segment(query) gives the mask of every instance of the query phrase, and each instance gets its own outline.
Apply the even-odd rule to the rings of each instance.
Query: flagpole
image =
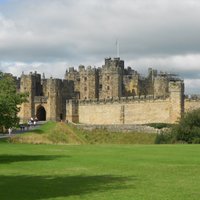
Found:
[[[117,58],[119,58],[119,42],[117,38],[116,43],[116,48],[117,54]]]

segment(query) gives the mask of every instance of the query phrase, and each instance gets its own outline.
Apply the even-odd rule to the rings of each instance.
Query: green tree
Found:
[[[183,118],[180,119],[179,123],[172,128],[172,133],[175,137],[177,141],[179,141],[189,143],[200,143],[200,109],[195,109],[197,110],[194,110],[185,114]]]
[[[13,77],[9,74],[5,74],[2,72],[0,72],[0,128],[7,128],[16,126],[19,122],[19,119],[17,115],[20,109],[19,106],[22,103],[26,101],[26,94],[18,93],[16,87],[16,83]]]

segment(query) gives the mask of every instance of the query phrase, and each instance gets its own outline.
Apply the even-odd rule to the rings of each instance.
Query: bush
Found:
[[[173,135],[170,131],[161,131],[161,133],[157,134],[156,138],[155,139],[155,144],[167,144],[174,143],[175,141],[175,139]]]
[[[187,143],[200,143],[200,109],[196,109],[198,110],[194,110],[185,114],[183,118],[180,119],[179,123],[172,128],[172,131],[171,131],[177,141],[183,141]]]
[[[157,129],[169,128],[173,125],[172,124],[164,123],[150,123],[146,125]]]

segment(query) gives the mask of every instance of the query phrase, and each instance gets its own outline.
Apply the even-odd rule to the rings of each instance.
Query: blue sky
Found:
[[[0,0],[0,4],[7,3],[9,1],[7,0]]]
[[[125,65],[130,66],[139,72],[143,74],[147,73],[147,69],[150,67],[163,71],[179,74],[185,81],[186,93],[200,93],[200,25],[199,21],[200,17],[200,0],[130,0],[78,0],[74,1],[70,0],[0,0],[0,70],[12,73],[19,76],[22,72],[28,73],[32,71],[44,72],[48,78],[49,76],[63,78],[66,69],[70,66],[78,67],[80,64],[100,67],[103,63],[105,57],[116,57],[116,48],[115,44],[117,37],[120,43],[120,55],[121,59],[125,60]]]

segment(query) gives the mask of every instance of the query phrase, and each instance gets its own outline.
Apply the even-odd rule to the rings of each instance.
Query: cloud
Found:
[[[108,1],[104,0],[78,0],[74,1],[68,0],[8,0],[0,5],[0,53],[1,69],[7,69],[11,72],[31,71],[35,69],[34,65],[41,71],[52,72],[52,66],[58,66],[59,70],[55,70],[55,76],[61,76],[66,65],[78,66],[79,64],[90,65],[99,65],[103,64],[103,59],[109,56],[113,57],[116,56],[116,49],[115,42],[118,37],[120,43],[120,56],[129,65],[135,67],[140,73],[145,73],[147,67],[151,66],[160,70],[169,71],[180,74],[184,79],[199,79],[200,53],[200,42],[199,38],[200,32],[199,20],[200,16],[200,0],[176,0],[172,1],[164,0],[112,0]],[[11,63],[13,67],[9,67]]]
[[[186,79],[184,80],[185,86],[186,95],[187,94],[199,94],[200,83],[200,79]]]
[[[180,76],[189,78],[193,78],[195,79],[200,78],[200,54],[189,54],[187,55],[177,55],[158,57],[145,57],[137,58],[133,60],[129,60],[127,64],[135,68],[140,71],[150,67],[162,71],[167,71],[173,73],[180,74]]]

